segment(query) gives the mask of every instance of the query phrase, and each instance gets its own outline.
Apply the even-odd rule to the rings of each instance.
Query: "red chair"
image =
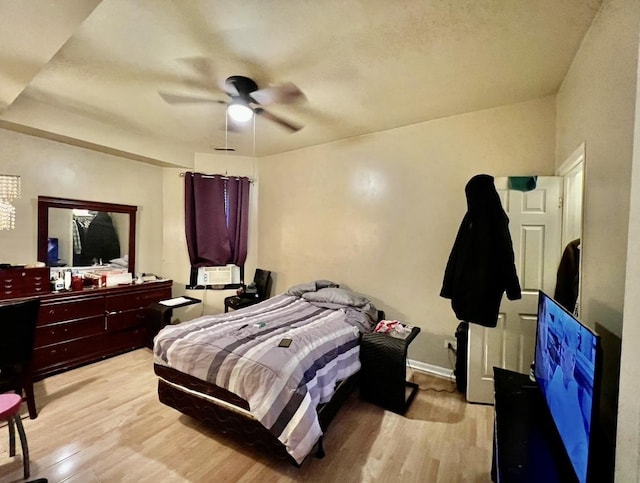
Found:
[[[9,457],[15,456],[15,435],[14,422],[17,427],[21,443],[23,460],[24,474],[24,479],[28,478],[30,474],[29,461],[29,455],[26,436],[19,412],[22,401],[22,396],[13,393],[0,394],[0,421],[7,421],[9,430]]]

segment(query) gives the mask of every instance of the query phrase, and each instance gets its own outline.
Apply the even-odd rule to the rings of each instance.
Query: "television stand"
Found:
[[[494,447],[492,471],[492,480],[501,483],[510,482],[527,483],[531,482],[564,483],[577,481],[576,477],[552,421],[541,392],[535,383],[530,380],[528,375],[494,367],[495,409],[494,438]]]

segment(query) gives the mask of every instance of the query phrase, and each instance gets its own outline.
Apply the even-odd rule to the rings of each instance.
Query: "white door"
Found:
[[[561,246],[565,247],[572,241],[582,237],[582,228],[584,169],[584,162],[585,156],[584,143],[575,152],[571,154],[558,170],[558,175],[562,176],[564,180],[563,191],[563,217],[562,240]]]
[[[563,218],[562,241],[561,247],[566,247],[570,242],[582,238],[584,181],[585,157],[585,146],[583,142],[565,161],[558,170],[558,174],[564,178],[563,195]],[[580,315],[581,293],[582,281],[581,279],[583,270],[579,269],[578,295],[574,311],[576,315]]]
[[[535,191],[522,192],[508,189],[508,178],[496,178],[494,182],[509,220],[509,228],[513,244],[516,266],[522,291],[522,299],[511,302],[504,296],[501,304],[497,326],[493,329],[470,323],[468,351],[467,400],[471,402],[494,404],[493,366],[528,374],[534,354],[538,290],[542,290],[552,295],[555,288],[557,269],[561,255],[562,203],[562,177],[538,177]]]

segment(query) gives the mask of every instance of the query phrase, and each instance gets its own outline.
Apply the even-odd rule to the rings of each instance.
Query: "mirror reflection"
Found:
[[[47,243],[47,265],[54,267],[103,265],[107,263],[128,266],[129,214],[81,209],[49,208],[49,223]]]
[[[100,202],[38,196],[38,260],[51,267],[85,267],[99,265],[109,265],[120,268],[124,268],[131,273],[135,273],[135,258],[136,206]]]

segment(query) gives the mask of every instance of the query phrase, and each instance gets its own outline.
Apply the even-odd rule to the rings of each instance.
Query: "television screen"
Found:
[[[559,304],[542,291],[539,295],[534,374],[572,466],[580,482],[587,482],[590,451],[592,444],[591,440],[599,381],[598,373],[600,362],[599,336],[582,324]]]
[[[599,385],[600,345],[599,337],[591,330],[586,327],[554,300],[541,291],[538,300],[538,325],[536,333],[535,364],[535,378],[541,390],[570,461],[580,482],[587,481],[592,434]]]
[[[55,266],[59,259],[59,255],[58,238],[48,238],[47,251],[47,258],[49,266]]]

